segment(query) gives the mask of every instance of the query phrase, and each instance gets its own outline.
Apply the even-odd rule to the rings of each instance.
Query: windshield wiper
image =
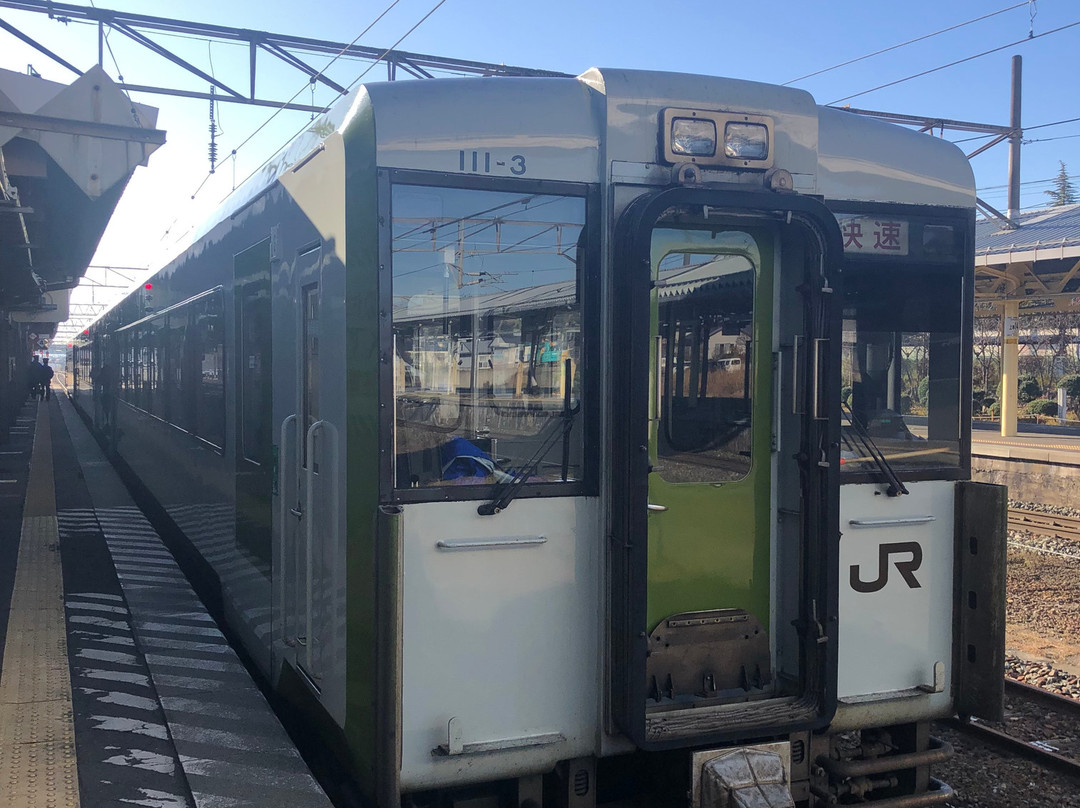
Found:
[[[571,408],[571,394],[572,380],[571,361],[568,357],[565,362],[564,371],[564,405],[558,421],[529,460],[515,472],[512,478],[503,485],[498,494],[491,502],[481,504],[477,509],[478,515],[494,515],[508,507],[529,477],[533,475],[538,467],[557,440],[561,437],[563,441],[562,478],[565,483],[568,477],[570,432],[574,419],[581,407],[580,401]]]
[[[888,483],[887,495],[891,497],[908,494],[909,492],[887,461],[884,455],[874,442],[863,424],[857,420],[849,405],[842,403],[842,409],[847,415],[852,428],[866,452],[876,464]]]

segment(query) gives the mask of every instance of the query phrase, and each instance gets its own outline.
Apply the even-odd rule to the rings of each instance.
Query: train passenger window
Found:
[[[194,409],[189,406],[188,388],[194,386],[189,383],[190,373],[185,370],[186,333],[188,321],[188,307],[169,313],[164,332],[163,351],[164,355],[163,390],[167,420],[184,430],[191,431],[190,413]]]
[[[658,411],[653,413],[656,426],[656,458],[653,469],[667,482],[730,482],[745,478],[751,469],[754,372],[754,305],[758,257],[753,238],[742,232],[659,227],[653,233],[654,286],[658,317],[658,344],[653,369],[659,385]]]
[[[841,450],[842,473],[850,479],[860,474],[874,474],[878,470],[865,441],[869,438],[901,478],[916,473],[924,476],[959,468],[960,460],[962,324],[962,275],[957,265],[951,272],[913,266],[855,264],[845,271],[844,286],[842,376],[841,402],[843,428]]]
[[[166,356],[163,343],[164,338],[165,316],[159,316],[148,322],[143,332],[145,359],[147,370],[147,394],[144,405],[147,411],[162,419],[166,419],[166,392],[163,384],[166,373]]]
[[[224,362],[223,296],[221,290],[195,301],[192,305],[191,325],[189,331],[188,350],[190,374],[193,380],[198,379],[197,394],[194,398],[196,432],[203,439],[220,448],[224,446],[225,432]]]
[[[525,485],[580,482],[584,476],[583,423],[578,417],[582,388],[583,332],[581,287],[585,198],[575,196],[396,184],[392,194],[393,331],[396,481],[397,489],[497,485],[523,475]]]
[[[269,460],[272,431],[270,407],[271,401],[270,333],[272,328],[270,298],[270,254],[269,239],[235,255],[234,268],[238,350],[235,358],[240,395],[238,430],[240,456],[253,463],[266,464]]]

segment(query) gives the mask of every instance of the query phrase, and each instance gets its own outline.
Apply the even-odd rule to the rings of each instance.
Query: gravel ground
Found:
[[[1010,532],[1011,543],[1008,553],[1007,606],[1007,645],[1012,648],[1023,634],[1031,633],[1044,639],[1043,655],[1047,662],[1061,661],[1074,652],[1070,649],[1080,638],[1080,553],[1073,555],[1056,547],[1059,542],[1023,532]],[[1021,647],[1021,658],[1038,651]],[[1055,654],[1054,649],[1059,646],[1065,650],[1064,654]]]
[[[1066,516],[1080,517],[1080,510],[1066,507],[1048,505],[1018,500],[1010,499],[1007,505],[1011,508],[1021,508],[1038,512],[1056,514]]]
[[[1027,531],[1009,531],[1007,597],[1007,649],[1014,655],[1027,661],[1040,662],[1074,675],[1080,675],[1080,542],[1044,536]],[[1041,506],[1014,502],[1009,504],[1043,512],[1071,516],[1080,515],[1076,509]]]
[[[948,804],[957,808],[988,808],[1080,806],[1080,779],[1042,768],[1028,760],[1001,752],[943,724],[937,724],[934,731],[954,745],[957,754],[947,764],[935,768],[935,775],[952,786],[957,794]],[[987,722],[989,726],[1026,741],[1039,743],[1063,756],[1080,759],[1080,711],[1050,711],[1041,703],[1007,691],[1005,701],[1005,721]],[[1006,664],[1007,675],[1030,684],[1041,682],[1046,689],[1063,694],[1080,694],[1080,682],[1078,678],[1050,666],[1009,657]]]
[[[1080,676],[1057,669],[1045,662],[1037,662],[1020,659],[1009,654],[1006,659],[1006,676],[1031,685],[1039,687],[1058,694],[1080,700]]]
[[[954,808],[1080,808],[1080,780],[1039,767],[1026,759],[1002,753],[939,723],[934,728],[934,733],[955,746],[955,756],[945,764],[934,767],[934,775],[954,788],[954,797],[945,804]]]
[[[1005,668],[1010,677],[1080,700],[1080,543],[1010,530],[1008,562],[1007,645],[1010,651]],[[940,723],[933,732],[953,744],[957,754],[946,764],[935,768],[934,775],[948,783],[957,792],[948,805],[959,808],[1080,808],[1080,779],[1047,770],[1023,758],[1005,754]],[[1027,700],[1006,695],[1006,721],[989,725],[1029,741],[1041,741],[1067,756],[1080,757],[1080,718],[1053,714]],[[1069,516],[1080,516],[1079,510],[1010,501],[1010,506]]]

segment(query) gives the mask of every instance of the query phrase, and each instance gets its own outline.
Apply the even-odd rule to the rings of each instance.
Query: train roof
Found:
[[[547,172],[535,174],[537,178],[592,182],[632,177],[639,181],[670,176],[668,168],[657,163],[659,112],[668,106],[771,115],[776,121],[775,165],[792,173],[797,191],[839,201],[879,202],[974,207],[974,177],[966,157],[956,146],[938,138],[834,108],[819,106],[806,91],[744,80],[664,72],[592,68],[576,78],[496,77],[387,82],[363,85],[315,120],[229,197],[208,226],[230,216],[266,190],[328,138],[342,134],[360,109],[371,104],[376,123],[378,162],[383,167],[446,171],[446,155],[467,148],[528,147],[533,154],[550,155]],[[730,177],[730,172],[706,172],[706,180]]]

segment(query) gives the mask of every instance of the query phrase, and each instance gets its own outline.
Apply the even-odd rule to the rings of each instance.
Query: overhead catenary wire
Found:
[[[1065,135],[1046,138],[1031,139],[1022,141],[1024,145],[1061,140],[1066,139],[1071,139],[1080,137],[1080,134],[1071,134],[1069,135]]]
[[[401,1],[393,0],[388,6],[344,48],[339,51],[326,65],[300,87],[287,101],[282,104],[238,145],[232,149],[230,155],[235,163],[236,154],[295,100],[302,93],[330,68],[337,61],[363,36],[367,33]],[[191,195],[192,200],[201,191],[210,177],[215,172],[209,172]],[[332,100],[336,101],[340,93]],[[237,185],[234,181],[233,190]]]
[[[114,64],[119,82],[123,85],[124,81],[123,74],[109,40],[109,34],[107,31],[103,37],[104,42],[107,49]],[[134,102],[127,90],[122,90],[130,105],[130,109],[132,117],[136,126],[142,129],[143,125]],[[89,0],[91,7],[96,8],[94,0]]]
[[[782,83],[781,87],[786,86],[833,71],[898,49],[944,34],[1030,4],[1031,0],[1023,1],[987,14],[887,47],[796,78]]]
[[[845,96],[829,102],[830,106],[859,97],[949,68],[989,55],[1014,46],[1022,45],[1037,39],[1067,30],[1080,25],[1079,20],[1042,33],[1033,35],[966,57],[898,79],[877,86],[863,91]]]
[[[117,72],[117,76],[121,84],[124,83],[123,75],[110,43],[109,38],[109,33],[111,29],[103,34],[103,39]],[[91,8],[97,8],[93,0],[89,0]]]
[[[1028,186],[1042,184],[1048,184],[1053,182],[1055,178],[1046,178],[1044,179],[1024,181],[1019,184],[1022,186]],[[1000,185],[988,186],[977,188],[977,192],[996,191],[1005,190],[1009,187],[1006,183]]]
[[[340,92],[331,102],[331,104],[339,98],[350,92],[376,64],[380,63],[388,55],[393,51],[412,33],[439,9],[448,0],[439,0],[436,4],[415,24],[407,31],[392,45],[388,48],[347,86],[344,92]],[[239,184],[243,185],[265,166],[275,155],[271,154],[242,180]],[[289,138],[285,142],[287,143],[302,133],[308,128],[307,124],[301,127]]]
[[[1025,132],[1072,123],[1080,121],[1080,117],[1023,127],[1021,128]],[[989,133],[949,141],[955,144],[964,143],[998,137],[997,133]],[[1039,141],[1022,141],[1025,142],[1041,142]]]
[[[1029,131],[1051,127],[1080,121],[1080,117],[1075,117],[1073,118],[1065,119],[1053,122],[1031,126],[1023,127],[1024,131]]]

